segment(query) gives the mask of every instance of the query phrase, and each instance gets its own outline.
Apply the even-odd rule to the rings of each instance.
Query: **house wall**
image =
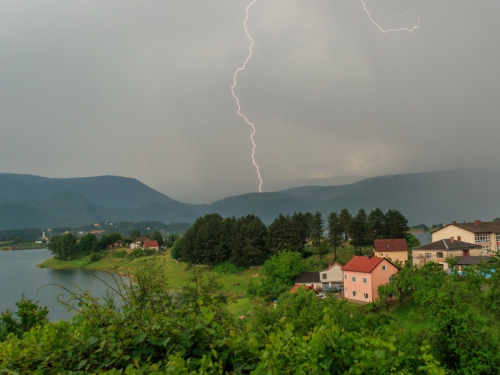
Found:
[[[349,271],[344,271],[344,298],[354,301],[366,303],[373,302],[371,274],[369,273]],[[367,278],[367,283],[363,285],[362,279]],[[368,293],[368,299],[365,299],[363,293]],[[356,277],[356,282],[352,282],[352,277]],[[356,296],[351,293],[354,291],[358,292]]]
[[[475,234],[450,224],[432,233],[432,242],[438,241],[444,239],[449,239],[453,236],[456,241],[460,235],[461,237],[461,241],[471,243],[475,243]]]
[[[412,257],[413,265],[422,265],[427,262],[432,261],[443,265],[443,269],[447,270],[449,265],[445,262],[447,258],[452,257],[463,256],[463,250],[455,250],[451,251],[443,250],[435,251],[437,250],[412,250]],[[469,256],[477,256],[482,255],[482,249],[469,249]],[[443,252],[443,258],[437,258],[437,252]],[[426,259],[425,255],[426,253],[430,253],[431,257]]]
[[[383,261],[371,272],[372,278],[371,277],[372,297],[372,302],[378,298],[378,286],[383,285],[388,283],[391,276],[398,272],[398,269],[388,261]],[[383,266],[385,266],[385,271],[383,270]]]
[[[404,264],[408,259],[408,251],[398,251],[384,252],[380,252],[374,251],[374,256],[377,257],[390,258],[392,262],[393,261],[399,261],[403,263]]]
[[[320,273],[320,281],[323,283],[329,282],[330,283],[342,283],[342,269],[340,265],[336,264],[334,264],[331,268],[325,271],[321,272]],[[326,275],[326,279],[325,279],[323,275]]]

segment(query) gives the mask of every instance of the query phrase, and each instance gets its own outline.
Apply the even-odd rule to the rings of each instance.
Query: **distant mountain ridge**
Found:
[[[81,178],[55,179],[30,175],[5,174],[0,174],[0,230],[31,227],[47,228],[57,226],[74,226],[87,224],[100,221],[133,221],[156,220],[164,222],[192,222],[196,219],[197,215],[192,208],[161,193],[132,178],[112,176],[85,177]]]
[[[178,202],[132,178],[108,176],[62,179],[54,179],[30,175],[0,174],[0,230],[31,227],[48,228],[55,226],[76,226],[102,221],[137,221],[154,220],[167,223],[180,222],[194,222],[197,217],[209,213],[218,213],[225,217],[233,216],[238,217],[250,214],[258,215],[267,225],[280,214],[290,214],[294,212],[321,212],[326,220],[327,214],[347,207],[354,215],[361,207],[368,211],[378,207],[385,211],[389,209],[398,209],[408,218],[411,225],[423,223],[430,225],[434,223],[477,219],[490,220],[500,216],[500,202],[497,197],[497,188],[500,184],[500,168],[488,169],[462,169],[451,171],[402,174],[368,178],[351,184],[334,186],[305,186],[269,193],[252,193],[229,197],[207,205],[192,205]]]

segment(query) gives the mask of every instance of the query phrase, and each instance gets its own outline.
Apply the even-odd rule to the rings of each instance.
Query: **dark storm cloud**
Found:
[[[110,174],[134,177],[174,198],[191,202],[207,202],[227,195],[256,191],[258,182],[251,160],[250,129],[236,113],[236,105],[229,90],[235,69],[243,63],[250,45],[242,27],[247,0],[110,2],[88,1],[5,1],[0,14],[0,92],[1,107],[0,171],[62,177]],[[250,9],[249,30],[255,40],[254,54],[245,71],[239,74],[237,90],[244,112],[256,125],[257,158],[265,183],[337,175],[374,175],[471,167],[492,167],[497,165],[500,77],[497,66],[500,55],[498,14],[500,7],[496,2],[442,1],[365,1],[374,18],[384,28],[414,26],[415,20],[403,11],[422,18],[416,32],[382,33],[369,20],[360,1],[320,0],[258,0]]]

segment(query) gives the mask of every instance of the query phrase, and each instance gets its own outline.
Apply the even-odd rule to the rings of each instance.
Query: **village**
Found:
[[[455,221],[431,232],[432,242],[408,250],[406,239],[374,239],[373,256],[355,256],[344,265],[337,262],[328,265],[329,267],[318,272],[304,272],[294,279],[295,284],[289,292],[294,292],[301,288],[314,291],[320,298],[327,298],[323,292],[330,292],[335,293],[337,298],[343,298],[353,302],[362,303],[371,303],[378,299],[378,290],[379,286],[389,283],[394,275],[405,265],[420,266],[428,262],[434,262],[440,265],[448,274],[455,273],[459,276],[468,266],[477,266],[488,263],[493,253],[495,255],[500,247],[500,222],[486,222],[477,221],[459,223]]]

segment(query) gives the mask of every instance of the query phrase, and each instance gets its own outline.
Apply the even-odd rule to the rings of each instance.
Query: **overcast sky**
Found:
[[[251,159],[250,127],[239,117],[230,89],[235,70],[244,63],[250,43],[242,27],[248,0],[163,0],[159,1],[47,0],[3,0],[0,13],[0,172],[27,173],[50,177],[72,177],[117,175],[135,178],[177,200],[192,203],[208,203],[226,196],[258,191],[258,180]],[[460,0],[422,1],[365,0],[373,19],[383,28],[413,27],[418,22],[404,11],[421,18],[419,28],[412,32],[381,33],[369,19],[360,0],[258,0],[250,8],[248,28],[255,41],[254,53],[245,70],[239,74],[237,90],[243,112],[256,125],[256,158],[264,181],[263,189],[277,182],[297,179],[349,175],[375,175],[498,166],[500,133],[500,2]]]

